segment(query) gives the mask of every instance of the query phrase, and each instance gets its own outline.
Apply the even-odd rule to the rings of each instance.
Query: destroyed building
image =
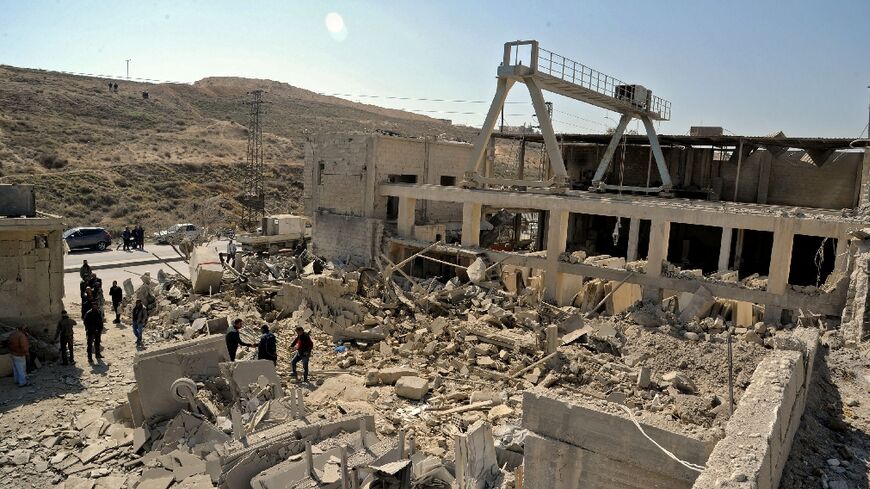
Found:
[[[0,188],[0,324],[12,327],[24,324],[33,335],[48,336],[53,335],[56,322],[63,308],[63,263],[64,247],[62,222],[60,217],[37,211],[33,185],[12,185],[2,184]]]
[[[827,318],[839,323],[847,343],[866,339],[866,272],[860,266],[866,259],[866,206],[870,197],[870,149],[853,149],[849,138],[790,138],[780,133],[762,137],[713,135],[658,136],[651,121],[669,119],[670,103],[649,95],[640,101],[624,94],[621,82],[541,48],[536,41],[507,42],[495,97],[479,137],[473,144],[359,134],[317,136],[310,141],[305,170],[305,207],[314,224],[313,250],[331,261],[365,267],[377,263],[398,270],[415,287],[431,278],[467,280],[477,258],[500,266],[499,281],[512,293],[534,290],[553,306],[575,306],[586,312],[606,301],[608,314],[630,313],[639,324],[645,324],[644,312],[632,307],[642,301],[676,313],[680,322],[702,321],[700,330],[683,332],[689,341],[729,331],[756,337],[764,324],[780,329],[799,324],[814,327]],[[742,401],[737,409],[756,410],[773,434],[762,434],[763,445],[737,481],[776,487],[803,409],[818,336],[805,333],[794,347],[759,364],[746,395],[759,397]],[[598,474],[596,460],[582,461],[597,449],[586,444],[587,436],[572,437],[563,430],[581,423],[581,418],[555,415],[546,422],[539,454],[556,451],[566,458],[557,465],[572,474],[549,487],[577,487],[577,477],[600,481],[578,487],[650,487],[633,481],[634,472]],[[623,113],[614,135],[561,135],[557,141],[544,110],[542,89]],[[700,471],[697,487],[726,487],[715,471],[733,470],[734,456],[721,453],[741,444],[745,435],[737,426],[677,458],[691,461],[689,473],[676,466],[661,477],[681,479],[680,487],[691,487]],[[541,134],[493,134],[494,127],[508,90],[517,82],[527,85],[541,125]],[[552,460],[530,459],[526,452],[525,471],[536,475],[539,487],[553,475]],[[507,170],[496,166],[494,137],[507,142],[514,158]],[[542,152],[543,167],[534,173],[524,168],[527,144]],[[647,130],[647,136],[624,135],[628,122],[639,117]],[[781,395],[771,397],[766,383],[784,385]],[[606,445],[619,445],[614,435],[603,434]],[[647,467],[660,470],[664,461],[654,458]],[[527,396],[523,403],[524,425],[530,415]],[[530,58],[518,59],[520,48],[529,48]],[[627,462],[631,449],[614,458]],[[702,470],[707,459],[721,465]],[[635,430],[629,423],[615,432]]]
[[[310,138],[305,165],[305,209],[313,225],[311,248],[239,254],[231,267],[205,245],[187,255],[189,275],[144,274],[137,289],[127,280],[127,301],[140,297],[150,310],[144,350],[136,351],[124,401],[109,409],[87,409],[39,441],[2,455],[16,463],[37,454],[67,487],[95,487],[94,481],[147,488],[384,488],[539,489],[675,487],[689,489],[778,487],[812,392],[821,342],[855,349],[866,337],[870,150],[853,150],[847,139],[728,136],[703,131],[691,136],[658,135],[652,122],[670,118],[670,104],[639,85],[628,85],[540,47],[535,40],[506,43],[493,103],[475,144],[371,134],[320,134]],[[235,319],[244,319],[240,337],[254,345],[257,326],[267,323],[282,345],[293,345],[297,326],[310,332],[316,346],[311,361],[313,383],[293,383],[287,346],[273,364],[242,348],[232,363],[223,336]],[[614,135],[554,135],[541,90],[569,96],[623,114]],[[542,128],[540,134],[492,134],[508,90],[519,82],[527,86]],[[829,487],[849,487],[846,476],[864,470],[859,452],[850,466],[811,467]],[[624,135],[631,118],[642,120],[647,136]],[[819,452],[852,453],[819,438]]]

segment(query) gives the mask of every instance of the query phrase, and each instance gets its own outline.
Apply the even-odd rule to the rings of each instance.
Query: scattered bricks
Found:
[[[395,384],[395,392],[397,396],[414,400],[421,400],[427,393],[429,389],[428,381],[422,378],[415,376],[402,376]]]

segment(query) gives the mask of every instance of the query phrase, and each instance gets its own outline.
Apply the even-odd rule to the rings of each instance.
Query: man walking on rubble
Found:
[[[256,347],[257,345],[244,342],[241,338],[239,332],[243,327],[243,320],[238,317],[228,329],[225,338],[228,351],[231,361],[235,361],[237,351],[239,346]]]
[[[73,345],[74,327],[77,323],[69,317],[67,311],[63,310],[61,318],[57,325],[54,341],[59,341],[59,350],[62,360],[61,365],[75,365],[73,353]]]
[[[297,364],[300,360],[303,365],[303,382],[308,383],[309,367],[309,361],[311,353],[313,349],[313,342],[308,333],[306,333],[302,327],[298,326],[296,328],[297,336],[294,341],[295,354],[291,362],[291,374],[294,380],[298,383]]]
[[[132,325],[134,334],[136,338],[136,347],[143,347],[142,338],[142,332],[148,319],[147,310],[140,299],[137,299],[134,307],[132,311]]]
[[[258,359],[265,360],[271,360],[275,365],[277,362],[277,341],[275,335],[271,333],[268,325],[264,324],[261,328],[262,335],[258,344]]]
[[[123,297],[123,290],[117,285],[117,281],[113,281],[111,286],[109,292],[112,302],[113,311],[116,313],[116,317],[113,322],[115,324],[120,324],[120,307]]]
[[[101,349],[101,338],[104,319],[97,302],[93,302],[91,310],[87,312],[84,318],[84,322],[86,334],[88,359],[89,363],[93,363],[93,356],[96,356],[98,361],[102,360]]]
[[[18,386],[21,387],[28,385],[27,378],[27,360],[29,356],[29,341],[25,332],[25,326],[19,325],[17,329],[8,337],[8,347],[11,353],[14,378]]]

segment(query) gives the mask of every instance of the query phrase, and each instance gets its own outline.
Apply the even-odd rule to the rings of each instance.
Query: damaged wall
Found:
[[[778,156],[764,149],[760,149],[742,158],[739,187],[736,201],[834,209],[851,208],[856,204],[861,176],[863,153],[849,151],[835,151],[822,165],[804,161],[807,152],[800,150],[788,151]],[[674,147],[664,147],[663,151],[675,188],[697,190],[712,188],[719,191],[721,200],[733,201],[737,169],[737,159],[720,161],[714,158],[714,149],[701,147],[681,149]],[[589,184],[604,151],[604,146],[593,144],[566,145],[564,151],[566,167],[571,179]],[[623,184],[646,186],[648,171],[651,185],[661,184],[655,165],[649,166],[649,149],[645,146],[626,146]],[[609,183],[617,183],[619,176],[618,170],[623,151],[621,145],[610,168]],[[825,183],[825,192],[821,193],[815,191],[820,180]]]
[[[11,325],[24,324],[32,333],[44,336],[52,336],[63,307],[63,253],[62,226],[59,219],[0,219],[0,322]],[[15,225],[20,221],[43,221],[37,228],[30,225]]]

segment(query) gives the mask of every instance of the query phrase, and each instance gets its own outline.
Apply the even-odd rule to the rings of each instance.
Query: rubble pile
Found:
[[[147,350],[138,352],[134,365],[136,383],[126,403],[106,411],[85,411],[56,441],[71,457],[57,468],[57,478],[74,487],[82,478],[119,477],[117,486],[161,487],[336,487],[353,476],[362,488],[376,481],[389,481],[389,487],[451,487],[457,477],[486,483],[475,487],[513,487],[513,470],[521,465],[526,432],[519,427],[524,391],[532,388],[628,407],[638,418],[654,425],[675,425],[717,440],[757,365],[787,332],[758,323],[743,327],[732,320],[735,304],[718,302],[704,290],[678,296],[662,304],[643,302],[615,283],[587,280],[574,306],[556,307],[542,300],[536,281],[514,294],[500,280],[499,266],[479,258],[450,280],[412,278],[384,256],[381,269],[341,267],[296,253],[278,256],[245,256],[206,293],[196,293],[192,283],[180,276],[159,273],[156,281],[145,275],[130,297],[144,299],[150,318],[144,334]],[[278,361],[256,360],[256,349],[242,349],[230,363],[222,334],[237,317],[249,326],[240,331],[244,342],[257,344],[259,325],[267,324],[278,339]],[[296,326],[310,332],[315,345],[310,364],[312,383],[289,384]],[[571,259],[630,269],[636,265],[608,257],[586,257],[573,253]],[[729,398],[729,363],[732,369],[733,399]],[[596,317],[599,306],[612,316]]]

